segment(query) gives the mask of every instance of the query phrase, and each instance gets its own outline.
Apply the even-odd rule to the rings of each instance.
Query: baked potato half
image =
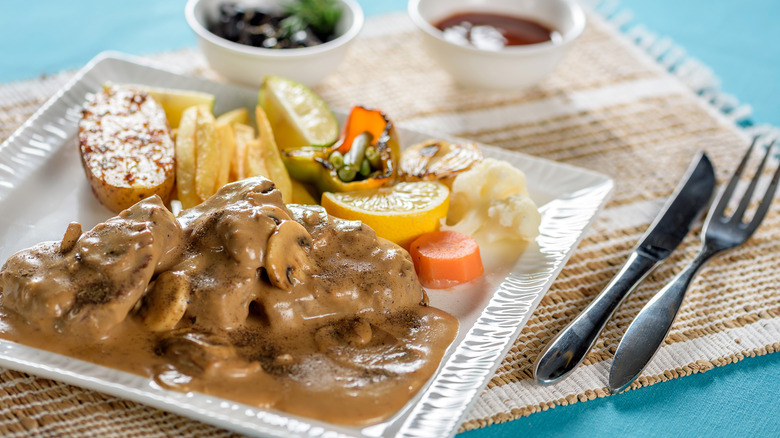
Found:
[[[157,194],[167,204],[170,199],[175,180],[175,149],[170,127],[162,106],[145,92],[136,88],[115,85],[102,88],[85,106],[79,126],[79,145],[82,164],[93,192],[101,203],[116,213],[129,207],[142,199]]]

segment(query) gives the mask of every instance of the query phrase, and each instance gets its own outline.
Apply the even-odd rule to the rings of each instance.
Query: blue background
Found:
[[[780,436],[780,354],[774,353],[718,368],[711,371],[628,392],[615,396],[553,409],[510,422],[465,433],[464,438],[504,436],[545,436],[590,437],[603,435],[622,436]],[[184,0],[82,1],[40,0],[32,1],[0,0],[0,82],[23,80],[81,67],[100,51],[113,50],[140,55],[196,46],[196,40],[183,18]],[[686,0],[622,0],[622,8],[635,12],[635,19],[660,35],[668,36],[713,70],[721,80],[723,90],[753,107],[752,122],[780,124],[780,2],[771,0]],[[367,16],[406,9],[406,0],[359,0]]]

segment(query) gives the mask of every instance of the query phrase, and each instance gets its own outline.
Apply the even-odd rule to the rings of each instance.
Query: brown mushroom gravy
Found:
[[[428,299],[417,278],[408,252],[376,236],[374,231],[360,223],[336,219],[317,206],[284,205],[272,182],[259,176],[227,185],[198,207],[186,210],[176,219],[156,196],[146,199],[86,232],[75,222],[69,226],[62,241],[42,243],[12,255],[0,271],[0,337],[10,340],[153,378],[162,387],[206,393],[248,404],[346,425],[364,425],[384,420],[400,409],[430,378],[457,332],[458,320],[445,312],[428,306]]]

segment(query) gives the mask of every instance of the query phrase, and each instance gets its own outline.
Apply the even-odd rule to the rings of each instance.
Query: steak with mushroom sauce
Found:
[[[457,331],[457,319],[428,305],[427,297],[417,278],[409,254],[359,222],[344,221],[330,216],[319,206],[284,205],[272,182],[260,176],[229,184],[199,206],[184,211],[176,221],[156,198],[148,199],[82,235],[78,226],[72,225],[61,242],[45,243],[13,255],[0,272],[2,337],[150,377],[163,387],[211,394],[248,404],[347,425],[365,425],[382,421],[397,412],[430,378]],[[91,290],[83,285],[94,283],[101,286]]]

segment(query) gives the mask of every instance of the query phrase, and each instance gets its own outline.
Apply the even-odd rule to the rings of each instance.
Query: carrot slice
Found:
[[[455,231],[437,231],[423,234],[410,244],[410,254],[421,282],[425,287],[437,289],[447,288],[468,282],[481,276],[484,272],[478,245],[472,237]]]

